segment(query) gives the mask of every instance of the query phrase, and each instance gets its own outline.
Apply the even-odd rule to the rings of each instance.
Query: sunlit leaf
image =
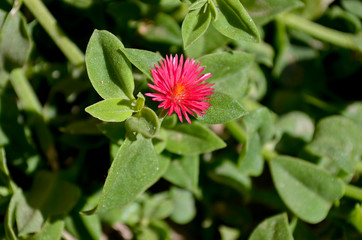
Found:
[[[96,30],[91,37],[87,47],[86,56],[86,64],[89,77],[93,86],[100,96],[105,99],[114,98],[126,98],[133,99],[134,83],[131,64],[121,51],[120,49],[124,47],[121,41],[115,36],[109,32],[102,30],[103,31]]]

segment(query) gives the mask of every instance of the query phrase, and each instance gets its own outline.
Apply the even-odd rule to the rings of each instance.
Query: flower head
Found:
[[[212,75],[210,73],[202,74],[200,73],[204,70],[204,66],[200,68],[200,63],[196,64],[194,59],[187,58],[185,62],[182,54],[179,60],[178,55],[174,57],[171,55],[162,60],[159,66],[155,65],[155,67],[151,70],[155,85],[149,84],[147,85],[159,93],[146,93],[145,95],[152,97],[152,101],[159,101],[163,102],[157,107],[167,109],[170,116],[175,111],[182,123],[183,121],[182,114],[189,124],[191,122],[188,114],[192,115],[197,114],[201,116],[206,113],[206,111],[211,104],[204,100],[208,100],[210,95],[213,94],[214,88],[209,88],[215,84],[202,83]]]

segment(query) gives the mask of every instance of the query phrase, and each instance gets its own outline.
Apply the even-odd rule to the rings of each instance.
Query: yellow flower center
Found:
[[[184,85],[180,84],[182,85],[176,85],[173,91],[173,95],[174,99],[179,99],[183,97],[184,95],[185,89]]]

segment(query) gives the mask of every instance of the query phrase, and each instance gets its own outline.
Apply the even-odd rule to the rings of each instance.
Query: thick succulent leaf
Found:
[[[133,141],[126,139],[120,148],[115,159],[113,161],[105,183],[103,189],[96,212],[103,213],[115,208],[119,208],[123,207],[134,200],[149,187],[160,177],[159,158],[153,147],[151,139],[146,139],[141,134],[137,134],[137,139]]]
[[[342,181],[334,177],[324,170],[312,164],[300,159],[284,156],[279,156],[270,160],[269,163],[274,184],[279,194],[283,201],[293,213],[303,220],[309,223],[317,223],[323,220],[327,215],[334,201],[338,200],[344,195],[344,185]]]
[[[348,175],[352,175],[354,173],[357,162],[360,161],[362,153],[361,143],[362,135],[362,130],[360,126],[348,118],[341,116],[333,116],[322,119],[317,125],[313,139],[306,147],[306,150],[316,156],[325,158],[326,161],[319,163],[334,174],[341,176],[344,176],[343,172]]]
[[[254,230],[249,238],[249,240],[293,240],[293,237],[288,224],[287,214],[283,213],[266,219],[257,226]]]
[[[228,37],[235,40],[242,40],[246,41],[259,42],[260,38],[257,27],[248,13],[244,7],[239,0],[215,0],[216,5],[219,10],[218,15],[216,19],[213,23],[214,26],[219,32]]]
[[[124,47],[121,41],[115,36],[109,32],[104,30],[101,31],[95,30],[91,37],[86,50],[86,64],[89,77],[94,88],[102,98],[106,99],[113,98],[124,98],[133,99],[134,83],[131,64],[121,51],[120,49]]]
[[[190,155],[199,154],[213,151],[225,147],[226,145],[218,136],[214,134],[211,130],[204,126],[196,123],[190,125],[182,124],[177,125],[175,128],[167,130],[168,136],[166,148],[169,151],[173,153],[185,155]]]
[[[160,122],[158,117],[155,112],[151,109],[147,107],[144,107],[141,111],[135,114],[125,122],[125,126],[128,134],[141,133],[144,137],[149,138],[155,137],[158,133],[160,129]]]
[[[179,158],[173,159],[163,177],[170,182],[174,184],[189,190],[194,193],[198,193],[198,185],[199,169],[200,161],[198,155],[192,155],[188,156],[180,156]]]
[[[193,197],[192,193],[186,190],[178,188],[172,187],[171,192],[174,204],[174,210],[170,217],[173,221],[179,224],[185,224],[191,221],[196,215],[196,209],[194,197]]]
[[[234,119],[239,118],[247,114],[246,109],[241,106],[237,101],[228,95],[220,92],[214,92],[208,101],[211,105],[203,116],[197,115],[197,119],[203,122],[210,124],[219,124],[228,122]]]
[[[184,44],[184,48],[186,49],[194,42],[203,35],[208,28],[210,24],[211,20],[211,13],[209,9],[210,8],[206,6],[206,11],[203,7],[197,10],[193,10],[188,13],[185,18],[182,25],[182,36]]]
[[[302,2],[298,0],[247,0],[243,0],[243,4],[255,22],[255,23],[259,25],[263,25],[267,23],[272,20],[280,14],[294,9],[303,6]]]
[[[242,105],[242,100],[246,94],[248,89],[248,76],[254,59],[252,55],[246,53],[240,52],[232,52],[230,53],[224,52],[220,53],[211,54],[201,57],[197,59],[205,68],[204,73],[210,73],[213,75],[207,81],[211,83],[215,83],[214,87],[215,91],[229,95],[232,98],[237,100]]]
[[[125,48],[121,48],[121,50],[132,64],[135,66],[146,75],[149,79],[153,80],[152,76],[151,69],[155,67],[155,65],[159,65],[159,62],[163,59],[161,55],[156,53],[144,50],[138,49]]]
[[[39,232],[45,219],[50,216],[57,216],[67,214],[76,204],[80,196],[80,192],[79,188],[72,184],[61,179],[59,174],[43,171],[39,171],[35,177],[32,188],[29,192],[25,194],[25,198],[20,198],[16,207],[16,220],[19,232],[19,236],[26,236],[31,233]]]
[[[94,104],[86,108],[85,111],[92,115],[92,116],[97,118],[103,121],[112,122],[121,122],[125,120],[130,117],[133,113],[135,109],[136,103],[134,100],[118,99],[112,98],[114,99],[107,99]]]
[[[7,16],[2,24],[0,24],[0,69],[3,69],[8,72],[11,72],[12,69],[22,67],[26,62],[29,56],[31,48],[31,41],[26,23],[26,22],[20,11],[15,14],[7,14]]]

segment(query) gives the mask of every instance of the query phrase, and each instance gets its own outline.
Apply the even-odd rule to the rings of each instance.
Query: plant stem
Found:
[[[225,123],[225,126],[229,131],[233,137],[241,143],[243,144],[246,143],[247,139],[247,134],[244,128],[234,121],[230,121],[232,122]]]
[[[339,111],[340,110],[327,103],[311,95],[304,93],[302,93],[302,96],[303,100],[312,105],[319,108],[324,110],[330,113],[338,113]]]
[[[57,152],[55,148],[53,139],[49,129],[46,124],[43,117],[42,112],[42,107],[35,93],[24,74],[23,70],[19,68],[12,71],[10,75],[10,80],[22,106],[29,119],[29,123],[34,127],[35,133],[39,142],[41,148],[48,160],[50,167],[55,171],[59,169],[58,158]]]
[[[346,184],[345,187],[345,192],[344,196],[352,198],[357,200],[362,201],[362,189],[358,187],[348,184]]]
[[[278,153],[276,151],[268,149],[267,147],[263,147],[262,150],[262,155],[265,160],[269,162],[272,159],[278,156]]]
[[[72,64],[77,65],[81,65],[84,61],[84,55],[82,51],[67,37],[58,24],[56,20],[49,11],[46,7],[41,0],[24,0],[24,3],[31,12],[50,36],[56,44]]]
[[[346,33],[335,30],[321,25],[299,16],[292,14],[285,14],[280,16],[280,20],[289,27],[297,29],[309,34],[314,37],[323,41],[331,43],[335,45],[350,49],[355,50],[362,52],[362,47],[357,43],[359,39],[357,35],[354,35],[350,33]]]

